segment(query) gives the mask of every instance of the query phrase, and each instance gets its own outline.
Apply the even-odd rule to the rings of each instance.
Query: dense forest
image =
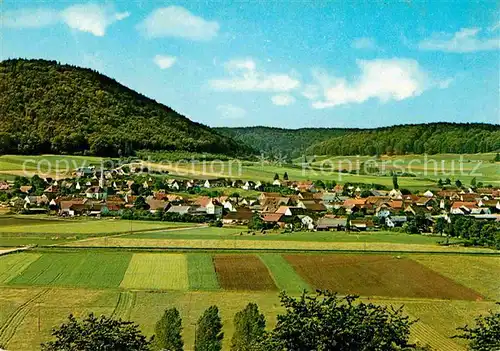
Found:
[[[264,127],[216,128],[221,133],[265,153],[286,156],[294,158],[304,154],[329,155],[356,155],[401,154],[413,153],[417,154],[496,152],[500,150],[500,125],[473,123],[462,124],[454,123],[431,123],[428,124],[403,125],[370,129],[315,128],[287,129]]]
[[[303,154],[308,147],[317,143],[352,132],[358,131],[355,129],[329,128],[315,128],[287,129],[267,127],[251,127],[229,128],[214,128],[219,132],[252,147],[260,152],[277,156],[280,155],[294,158]]]
[[[93,70],[58,63],[54,61],[14,59],[0,62],[0,153],[30,154],[43,153],[86,153],[105,156],[130,155],[140,149],[159,150],[180,150],[192,152],[207,152],[216,154],[241,155],[252,153],[251,149],[242,145],[208,127],[191,121],[170,108],[144,96]]]
[[[430,123],[428,124],[404,125],[379,128],[354,132],[330,139],[311,146],[307,150],[307,154],[326,155],[351,155],[402,154],[413,153],[417,154],[458,153],[469,153],[496,152],[500,150],[500,125],[473,123],[462,124],[452,123]]]

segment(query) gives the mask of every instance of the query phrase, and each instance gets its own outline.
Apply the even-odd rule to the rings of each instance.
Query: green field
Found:
[[[83,287],[94,288],[114,288],[119,286],[132,255],[128,253],[95,253],[91,252],[77,253],[69,252],[67,253],[44,253],[37,259],[27,266],[25,270],[14,278],[8,281],[9,285],[57,286]]]
[[[305,290],[312,291],[311,287],[308,285],[286,261],[280,254],[266,254],[260,254],[259,256],[271,273],[277,286],[280,290],[284,290],[290,293],[300,293]]]
[[[248,229],[244,227],[224,227],[220,228],[210,227],[199,228],[176,230],[150,232],[134,233],[122,236],[122,238],[129,239],[188,239],[211,240],[209,239],[226,240],[288,241],[317,242],[379,242],[413,244],[435,244],[440,241],[444,241],[444,237],[425,235],[411,235],[404,233],[391,232],[387,231],[371,232],[328,232],[330,231],[284,233],[283,231],[279,231],[267,230],[266,234],[258,233],[252,234],[248,233]]]
[[[187,290],[189,286],[187,270],[187,261],[185,256],[181,254],[170,254],[166,255],[150,253],[139,253],[133,255],[127,270],[121,282],[120,287],[128,289],[148,289],[171,290]]]
[[[23,175],[30,176],[36,173],[37,174],[47,176],[58,176],[58,177],[70,175],[76,168],[83,167],[87,167],[91,165],[100,166],[103,159],[99,157],[84,156],[52,155],[31,155],[27,156],[15,155],[4,155],[0,157],[0,178],[2,178],[1,174]]]
[[[188,265],[189,269],[188,270],[189,288],[192,290],[219,290],[220,288],[217,278],[217,276],[212,263],[212,257],[210,254],[198,253],[191,253],[187,255]]]
[[[197,225],[190,223],[150,221],[130,221],[115,219],[60,219],[44,216],[0,216],[0,247],[35,245],[43,246],[54,245],[109,234],[120,234],[147,231],[164,230],[175,228],[192,227]]]
[[[249,302],[256,302],[267,317],[269,327],[274,326],[276,313],[281,312],[276,291],[224,291],[218,285],[218,275],[224,273],[215,271],[213,265],[214,254],[202,253],[134,253],[114,251],[64,251],[54,252],[47,250],[12,254],[0,257],[0,341],[10,350],[34,350],[40,342],[47,340],[52,327],[59,324],[71,313],[79,316],[91,311],[135,320],[146,334],[152,335],[155,323],[165,308],[173,306],[179,308],[184,321],[184,337],[188,350],[194,339],[193,324],[206,307],[216,303],[221,310],[226,336],[224,343],[227,349],[233,330],[232,319],[235,313]],[[412,260],[412,265],[403,264],[399,269],[413,269],[403,275],[414,282],[398,289],[403,292],[412,289],[423,292],[414,271],[415,264],[422,264],[420,270],[430,268],[434,273],[425,271],[428,279],[460,285],[463,292],[476,291],[485,297],[481,300],[444,300],[440,298],[378,297],[370,297],[371,302],[387,305],[404,306],[405,312],[420,321],[412,328],[412,339],[428,343],[437,350],[464,350],[464,342],[449,338],[458,326],[471,322],[476,315],[494,307],[494,300],[498,298],[498,284],[494,278],[500,274],[499,257],[471,255],[408,254],[403,256],[406,260],[395,260],[394,265]],[[247,254],[250,263],[258,256],[278,287],[296,295],[303,289],[312,288],[284,257],[278,253],[256,255]],[[352,279],[353,288],[378,290],[378,281],[392,282],[389,266],[376,266],[369,272],[371,279]],[[320,256],[344,260],[356,272],[355,257],[370,259],[371,255],[334,254]],[[339,265],[324,267],[327,277],[332,269],[345,273]],[[437,297],[440,293],[432,283],[425,281]],[[240,283],[247,284],[253,277],[249,276]],[[384,255],[388,261],[395,258],[391,255]],[[444,297],[450,291],[442,291]]]

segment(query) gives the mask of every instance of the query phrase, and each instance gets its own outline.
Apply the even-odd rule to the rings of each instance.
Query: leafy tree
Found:
[[[289,178],[287,172],[284,172],[283,179],[284,180],[289,180]]]
[[[447,185],[451,185],[451,179],[450,178],[446,178],[445,180],[445,184]]]
[[[182,330],[182,321],[179,312],[176,308],[171,308],[166,310],[161,318],[157,323],[155,329],[155,334],[154,345],[157,350],[174,351],[182,351],[184,344],[181,334]]]
[[[117,320],[104,316],[97,317],[90,313],[88,316],[81,320],[76,319],[72,314],[68,318],[68,322],[64,323],[58,328],[53,330],[52,335],[57,339],[41,345],[42,351],[86,351],[97,350],[130,351],[147,351],[151,350],[151,341],[141,334],[137,325],[132,322]]]
[[[314,180],[313,183],[316,188],[321,189],[326,189],[326,187],[325,183],[321,180]]]
[[[224,335],[222,331],[222,323],[217,306],[210,306],[203,314],[198,321],[197,326],[195,344],[195,351],[218,351],[222,350],[222,342]]]
[[[500,311],[493,312],[495,311],[490,310],[488,315],[484,316],[480,315],[475,320],[475,326],[473,327],[466,326],[458,328],[462,333],[453,337],[460,338],[468,340],[470,350],[475,351],[485,351],[500,350]],[[500,303],[496,304],[500,306]]]
[[[235,331],[231,340],[231,351],[249,351],[254,350],[260,339],[264,334],[266,322],[264,315],[259,312],[258,306],[254,303],[249,303],[243,310],[236,313],[234,320]]]
[[[393,184],[393,188],[395,189],[399,189],[398,180],[398,179],[396,174],[393,174],[392,180]]]
[[[280,296],[282,305],[286,310],[284,314],[278,315],[276,327],[270,332],[266,334],[261,345],[263,350],[332,350],[372,351],[411,350],[416,348],[409,343],[410,326],[415,322],[403,315],[402,308],[397,309],[375,305],[371,303],[366,304],[358,300],[357,296],[340,297],[327,291],[319,291],[314,295],[308,295],[304,292],[300,298],[293,298],[283,292]]]
[[[260,230],[266,227],[266,224],[262,219],[258,213],[254,213],[248,223],[248,228],[251,229],[256,230]]]
[[[437,181],[437,185],[440,187],[443,187],[443,182],[441,178]]]
[[[472,188],[476,187],[476,182],[477,184],[476,177],[473,177],[471,180],[470,184]]]
[[[437,218],[434,228],[434,230],[436,233],[443,234],[443,231],[444,233],[446,223],[444,218],[442,217],[438,217],[440,218]]]
[[[455,182],[455,185],[457,188],[461,188],[462,187],[462,183],[458,178]]]
[[[138,196],[134,202],[134,208],[138,210],[147,210],[149,209],[149,205],[147,204],[145,198],[141,196]]]
[[[495,158],[494,157],[494,162],[500,162],[500,153],[497,152]]]

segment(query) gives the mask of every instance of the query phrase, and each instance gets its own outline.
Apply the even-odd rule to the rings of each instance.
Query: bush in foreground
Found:
[[[79,320],[72,315],[70,315],[67,322],[63,324],[58,328],[53,330],[52,335],[57,339],[46,343],[41,346],[42,351],[89,351],[93,350],[114,351],[147,351],[151,350],[151,341],[146,338],[139,330],[137,325],[132,322],[117,320],[104,316],[96,317],[92,313],[86,318]]]
[[[484,316],[480,315],[475,320],[475,326],[473,327],[466,326],[458,328],[462,333],[453,337],[460,338],[468,340],[470,350],[475,351],[495,351],[500,350],[500,311],[490,311],[488,315]],[[496,304],[500,305],[500,303]]]
[[[278,315],[276,327],[264,337],[260,349],[265,350],[315,350],[370,351],[415,350],[416,346],[409,343],[410,326],[415,322],[402,314],[402,308],[397,309],[359,302],[357,296],[339,297],[335,294],[325,291],[318,291],[316,295],[309,295],[305,293],[299,298],[290,297],[285,293],[281,293],[281,304],[287,310],[284,314]]]

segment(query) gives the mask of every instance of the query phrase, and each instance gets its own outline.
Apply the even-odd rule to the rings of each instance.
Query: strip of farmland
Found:
[[[188,259],[188,271],[189,283],[190,289],[195,290],[219,290],[220,288],[216,273],[214,267],[211,254],[193,253],[187,255]]]
[[[455,282],[412,260],[405,258],[399,258],[388,255],[341,255],[285,255],[286,259],[304,279],[316,289],[326,289],[344,294],[355,294],[363,296],[376,296],[399,297],[452,299],[463,300],[479,300],[484,298],[473,290]]]
[[[231,255],[214,255],[214,263],[220,286],[224,289],[229,290],[249,290],[253,291],[272,290],[278,290],[267,268],[260,259],[253,255],[240,255],[235,254]]]
[[[133,254],[133,256],[123,279],[120,285],[122,288],[141,289],[178,290],[187,290],[189,285],[188,283],[186,255],[180,254],[165,254],[145,253]]]
[[[97,288],[107,288],[118,287],[122,279],[129,262],[131,255],[128,253],[75,253],[45,253],[38,259],[29,265],[21,274],[10,281],[9,284],[16,285],[48,285]]]

